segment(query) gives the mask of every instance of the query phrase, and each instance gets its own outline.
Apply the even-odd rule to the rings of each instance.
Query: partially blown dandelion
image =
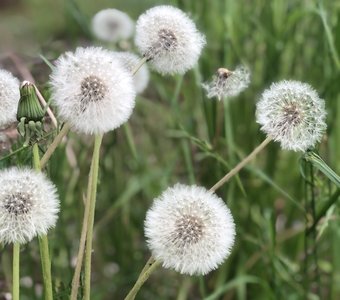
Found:
[[[96,37],[101,40],[111,42],[118,42],[119,40],[126,39],[130,38],[133,34],[134,30],[134,23],[129,16],[125,13],[116,9],[104,9],[95,14],[92,20],[92,30]]]
[[[131,73],[126,70],[118,58],[115,57],[112,53],[101,48],[92,47],[88,48],[79,48],[73,53],[67,52],[57,60],[55,68],[51,76],[52,97],[59,110],[60,117],[68,122],[79,132],[90,134],[98,134],[107,132],[116,128],[128,120],[131,114],[135,104],[135,90]]]
[[[149,80],[149,72],[147,67],[144,63],[138,71],[134,76],[133,78],[135,89],[137,93],[141,93],[144,91],[148,84]],[[129,72],[133,71],[136,66],[138,65],[141,59],[136,55],[132,53],[128,52],[115,52],[114,54],[123,64]]]
[[[203,88],[207,91],[207,98],[217,97],[219,101],[220,100],[225,97],[235,97],[243,91],[249,86],[250,80],[250,74],[249,69],[242,66],[239,66],[233,71],[223,68],[219,68],[214,76],[212,81],[209,83],[202,84]]]
[[[314,147],[316,143],[320,141],[326,128],[325,119],[326,115],[324,99],[319,98],[317,93],[310,85],[296,81],[285,81],[277,83],[273,83],[269,89],[265,90],[257,104],[256,118],[258,123],[263,126],[260,128],[273,139],[280,142],[283,149],[306,151],[309,148]]]
[[[5,244],[8,243],[25,243],[30,241],[36,236],[45,235],[49,229],[55,226],[57,219],[57,215],[59,211],[59,202],[55,186],[41,173],[36,172],[30,169],[19,169],[15,167],[0,171],[0,242]]]
[[[205,44],[205,37],[197,30],[195,25],[191,19],[183,12],[179,9],[171,6],[158,6],[148,10],[137,19],[135,42],[141,54],[149,60],[155,70],[163,74],[184,73],[195,65],[201,53],[202,49]]]
[[[19,85],[19,80],[13,76],[10,72],[6,71],[7,70],[0,69],[0,127],[4,125],[8,125],[16,120],[16,115],[18,104],[20,98]]]
[[[217,268],[228,256],[234,243],[235,231],[235,227],[232,215],[222,199],[218,198],[215,194],[202,187],[194,186],[187,186],[178,184],[164,191],[162,195],[155,200],[153,205],[147,214],[145,222],[145,234],[150,248],[154,257],[161,262],[165,268],[171,268],[183,274],[206,274],[212,270]]]

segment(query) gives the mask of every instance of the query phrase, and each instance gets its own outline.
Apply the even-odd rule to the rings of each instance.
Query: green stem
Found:
[[[13,246],[13,275],[12,281],[13,279],[12,290],[12,300],[19,300],[19,290],[20,292],[19,286],[20,274],[19,276],[20,266],[20,244],[18,243],[14,243]]]
[[[51,273],[51,263],[49,253],[49,248],[47,235],[43,235],[39,237],[39,244],[40,252],[42,267],[43,278],[45,291],[45,300],[53,300],[52,278]],[[39,148],[37,143],[35,143],[32,148],[33,152],[33,165],[35,170],[39,172],[41,171],[41,166],[39,152]]]
[[[77,299],[79,284],[80,275],[82,266],[85,247],[89,216],[90,208],[90,201],[91,185],[93,174],[93,161],[92,159],[90,170],[88,181],[88,185],[87,190],[85,207],[81,236],[79,246],[77,258],[76,265],[73,278],[72,281],[72,288],[71,293],[70,300],[75,300]]]
[[[147,58],[145,57],[143,57],[140,61],[135,67],[132,71],[132,73],[131,71],[132,75],[135,75],[138,71],[143,65],[143,64],[147,62]]]
[[[134,140],[131,128],[132,127],[128,124],[130,123],[125,123],[123,126],[124,131],[126,136],[129,147],[133,156],[136,161],[138,161],[138,156],[135,143]]]
[[[68,123],[65,123],[61,130],[50,145],[45,153],[42,158],[40,164],[41,164],[41,168],[44,168],[46,164],[58,146],[61,142],[64,136],[66,136],[69,131],[71,127],[72,126]]]
[[[245,158],[231,170],[221,179],[209,190],[211,191],[215,191],[235,175],[245,166],[261,151],[267,146],[272,139],[271,137],[268,137],[258,146]]]
[[[128,294],[125,298],[125,300],[134,300],[137,294],[140,289],[150,276],[157,268],[161,264],[160,261],[155,260],[152,256],[148,261],[144,267],[137,280],[135,284]]]
[[[94,148],[92,160],[92,165],[93,169],[92,174],[92,178],[90,186],[90,192],[89,215],[87,227],[88,227],[86,238],[85,263],[85,276],[84,299],[86,300],[90,300],[91,271],[91,262],[93,229],[95,210],[96,197],[99,166],[100,148],[103,136],[104,135],[100,134],[95,136]]]

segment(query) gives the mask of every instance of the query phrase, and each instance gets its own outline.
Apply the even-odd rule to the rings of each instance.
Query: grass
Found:
[[[255,104],[260,94],[271,82],[283,79],[295,79],[310,83],[326,101],[328,130],[319,148],[320,155],[339,175],[340,171],[340,95],[339,91],[340,5],[335,1],[260,0],[190,1],[126,1],[115,1],[114,6],[129,13],[134,19],[147,8],[163,3],[173,4],[190,13],[200,29],[207,37],[207,45],[197,67],[182,77],[164,77],[152,72],[150,84],[146,92],[137,99],[137,105],[129,123],[129,135],[123,127],[104,136],[102,148],[94,232],[92,272],[92,299],[122,299],[133,285],[140,271],[150,255],[143,234],[143,223],[146,211],[157,196],[167,187],[177,182],[198,184],[209,188],[265,138],[255,121]],[[139,299],[340,299],[340,258],[340,234],[339,205],[335,202],[326,212],[322,209],[336,191],[336,187],[321,173],[313,169],[313,188],[305,186],[311,175],[302,173],[304,165],[300,154],[282,150],[273,142],[236,178],[219,190],[218,194],[225,200],[233,213],[237,226],[237,240],[231,256],[218,270],[202,278],[183,276],[169,270],[159,269],[139,292]],[[5,32],[0,48],[0,52],[14,51],[21,57],[36,79],[39,86],[48,95],[46,83],[50,70],[39,55],[50,61],[66,50],[91,43],[88,22],[96,11],[113,5],[112,1],[46,1],[31,0],[20,2],[0,11],[0,32]],[[49,234],[55,295],[55,299],[68,299],[81,228],[84,196],[92,152],[90,139],[71,134],[67,144],[59,148],[53,157],[48,169],[49,176],[57,184],[61,199],[61,212],[56,229]],[[206,98],[199,83],[209,80],[218,67],[233,68],[242,63],[248,65],[252,71],[252,85],[225,108],[219,103]],[[35,292],[41,285],[38,244],[37,240],[22,247],[20,276],[33,279],[33,285],[21,283],[21,299],[39,299]],[[307,252],[305,248],[305,226],[312,224],[312,212],[302,209],[311,199],[311,190],[315,203],[316,215],[322,211],[321,225],[316,227],[315,236],[307,237]],[[9,291],[8,256],[9,246],[1,250],[0,279],[0,292]],[[8,165],[29,163],[30,151],[24,150],[0,163],[1,168]],[[315,261],[312,254],[304,255],[317,246],[317,277]],[[12,64],[2,55],[0,63],[10,68]],[[216,132],[217,125],[223,128],[217,137]],[[219,110],[223,118],[216,121]],[[16,31],[17,26],[24,28],[22,32]]]

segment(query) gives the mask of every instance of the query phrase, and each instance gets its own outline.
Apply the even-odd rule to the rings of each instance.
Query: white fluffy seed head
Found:
[[[133,35],[134,31],[134,23],[130,17],[125,13],[116,9],[104,9],[95,14],[92,20],[92,30],[95,36],[99,39],[104,41],[113,42],[117,42],[120,40],[129,38]]]
[[[150,60],[151,64],[156,71],[162,74],[174,74],[176,73],[183,74],[194,66],[197,62],[203,48],[206,42],[204,36],[197,30],[195,25],[191,19],[183,12],[179,9],[171,6],[157,6],[148,10],[137,19],[135,41],[136,45],[143,56]]]
[[[320,98],[315,90],[308,84],[290,80],[286,80],[272,84],[269,89],[265,90],[262,95],[260,100],[257,104],[256,114],[257,122],[262,126],[261,128],[264,132],[275,140],[280,142],[283,149],[298,151],[305,151],[309,148],[314,147],[316,143],[320,141],[326,129],[326,125],[325,121],[326,115],[324,100]]]
[[[219,68],[214,76],[212,81],[209,83],[202,84],[203,88],[207,91],[207,98],[217,97],[219,101],[220,99],[228,97],[235,97],[243,91],[249,86],[250,80],[250,72],[248,68],[241,66],[239,66],[233,71],[223,68]]]
[[[30,241],[36,236],[45,235],[49,229],[55,226],[57,219],[57,215],[59,211],[59,202],[55,186],[45,175],[30,169],[19,169],[15,167],[0,171],[0,243],[25,243]]]
[[[55,69],[51,75],[52,97],[55,103],[58,108],[60,117],[71,124],[76,131],[87,134],[94,134],[103,133],[115,129],[128,120],[134,107],[136,94],[131,73],[127,71],[119,59],[110,52],[101,48],[93,47],[87,48],[77,48],[74,53],[68,52],[63,55],[57,60]]]
[[[134,84],[136,92],[139,94],[143,92],[147,86],[149,81],[149,72],[147,67],[144,63],[141,68],[138,71],[133,77]],[[129,72],[133,71],[136,66],[140,63],[141,59],[136,55],[130,52],[114,52],[114,55],[122,62],[124,66]]]
[[[211,192],[202,187],[177,184],[163,192],[161,196],[155,199],[153,204],[147,213],[145,224],[145,233],[149,247],[153,255],[157,260],[161,261],[164,267],[173,269],[183,274],[198,275],[203,275],[218,267],[229,255],[234,242],[235,232],[235,227],[232,215],[223,200]]]
[[[6,125],[10,124],[16,120],[16,115],[19,101],[20,97],[19,84],[19,80],[13,76],[10,72],[6,71],[7,70],[0,69],[0,127]]]

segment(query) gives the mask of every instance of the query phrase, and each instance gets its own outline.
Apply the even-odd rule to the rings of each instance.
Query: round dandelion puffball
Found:
[[[163,263],[163,267],[173,269],[183,274],[198,275],[203,275],[218,267],[229,255],[234,242],[235,232],[235,227],[232,215],[223,200],[211,192],[202,187],[177,184],[173,187],[169,188],[163,192],[161,196],[155,199],[153,204],[147,213],[145,224],[145,233],[149,247],[154,257]]]
[[[44,174],[30,169],[19,169],[15,167],[0,171],[0,243],[25,243],[30,241],[36,236],[45,235],[49,229],[55,226],[57,219],[57,215],[59,211],[59,202],[55,186]]]
[[[95,134],[104,133],[118,127],[128,120],[134,108],[136,94],[131,73],[124,67],[120,60],[110,52],[101,48],[93,47],[87,48],[77,48],[74,53],[68,52],[63,55],[57,60],[55,68],[51,75],[52,97],[55,103],[58,108],[60,117],[64,120],[69,122],[76,131],[87,134]]]
[[[0,127],[11,123],[16,121],[16,116],[18,105],[20,98],[19,84],[19,80],[13,76],[10,72],[6,71],[7,70],[0,69]]]
[[[206,42],[204,36],[197,30],[195,25],[191,19],[183,12],[179,9],[171,6],[157,6],[148,10],[138,18],[136,25],[135,43],[142,55],[148,59],[155,70],[162,74],[174,74],[176,73],[183,74],[194,66],[197,62],[203,48]]]
[[[138,71],[133,77],[134,84],[136,92],[139,94],[143,92],[147,86],[149,81],[149,72],[147,67],[144,63],[141,68]],[[132,53],[128,52],[114,52],[114,54],[123,64],[129,72],[132,72],[136,66],[140,63],[141,59],[136,55]]]
[[[120,40],[129,38],[133,35],[134,31],[134,23],[130,17],[125,13],[121,11],[114,9],[104,9],[95,14],[92,20],[92,30],[95,36],[99,39],[104,41],[113,42],[117,42]]]
[[[298,151],[305,151],[309,148],[314,147],[316,143],[320,141],[326,129],[326,125],[325,121],[326,115],[324,100],[319,98],[318,93],[308,84],[289,80],[285,80],[280,82],[272,84],[269,89],[265,90],[257,104],[256,114],[257,122],[262,126],[261,128],[264,132],[275,140],[280,142],[283,149]]]
[[[208,98],[216,97],[220,100],[225,97],[234,97],[238,95],[248,87],[250,82],[250,70],[242,66],[239,66],[233,71],[223,68],[218,69],[213,79],[210,83],[206,84],[202,84],[203,88],[206,90]]]

